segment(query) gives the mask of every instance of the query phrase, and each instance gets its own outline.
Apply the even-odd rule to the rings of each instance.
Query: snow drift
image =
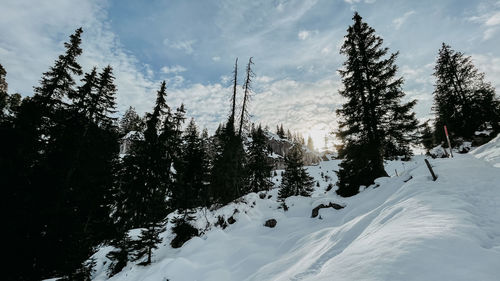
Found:
[[[233,203],[213,212],[200,210],[197,214],[197,227],[203,229],[210,223],[204,235],[192,239],[179,249],[173,249],[168,245],[173,235],[167,230],[163,235],[164,241],[154,255],[154,263],[146,267],[130,264],[110,280],[166,280],[175,281],[190,280],[436,280],[499,280],[500,272],[500,172],[499,168],[500,142],[499,137],[469,154],[459,155],[452,159],[429,159],[439,179],[433,182],[421,155],[409,162],[391,161],[385,164],[391,178],[379,178],[375,184],[350,199],[336,196],[334,190],[326,191],[328,184],[336,181],[337,160],[326,161],[307,169],[320,184],[311,198],[293,197],[286,199],[289,210],[285,212],[277,201],[277,189],[269,191],[265,197],[255,193],[245,196],[241,202]],[[95,254],[97,265],[93,280],[107,280],[106,269],[109,262],[105,257],[110,248],[105,247]],[[321,209],[317,218],[311,218],[311,210],[320,204],[326,205],[331,202],[346,206],[338,211],[332,208]],[[219,216],[232,217],[237,221],[224,229],[213,226]],[[275,228],[264,227],[265,221],[272,218],[278,220]],[[278,185],[280,176],[273,179]]]

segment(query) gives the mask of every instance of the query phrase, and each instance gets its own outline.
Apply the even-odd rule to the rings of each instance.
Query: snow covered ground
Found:
[[[173,249],[168,245],[173,236],[168,230],[163,234],[164,242],[154,254],[154,263],[146,267],[129,264],[122,272],[110,279],[127,281],[238,280],[465,280],[500,280],[500,168],[500,137],[468,154],[458,155],[452,159],[429,159],[438,177],[433,182],[421,155],[409,162],[393,161],[387,163],[386,168],[391,177],[378,179],[377,184],[350,198],[336,197],[334,190],[325,191],[329,183],[335,183],[339,160],[326,161],[308,168],[309,172],[320,184],[311,198],[293,197],[286,200],[289,210],[285,212],[277,201],[277,189],[271,190],[263,199],[257,194],[249,194],[240,202],[231,204],[213,212],[198,211],[197,228],[204,229],[209,222],[211,226],[204,235],[192,239],[179,249]],[[97,265],[94,280],[106,280],[108,246],[96,253]],[[317,218],[311,218],[311,210],[319,204],[330,202],[346,206],[343,210],[321,209]],[[213,226],[218,216],[233,217],[237,221],[224,229]],[[272,218],[278,220],[275,228],[264,227],[265,221]],[[273,179],[278,185],[280,179],[279,175]],[[330,177],[325,180],[321,173]]]

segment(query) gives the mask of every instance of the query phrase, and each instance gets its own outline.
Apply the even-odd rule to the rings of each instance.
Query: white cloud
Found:
[[[306,40],[310,35],[310,31],[302,30],[304,31],[300,31],[298,34],[298,38],[301,40]]]
[[[480,15],[468,18],[469,21],[479,23],[484,27],[483,36],[483,40],[488,40],[493,38],[496,32],[500,29],[499,24],[500,26],[500,12],[498,9],[500,6],[499,2],[495,5],[491,6],[484,4],[479,6],[479,11]]]
[[[393,24],[395,25],[395,29],[398,30],[401,28],[401,27],[407,20],[411,15],[415,14],[415,11],[412,10],[412,11],[407,12],[402,16],[393,20]]]
[[[220,61],[221,57],[219,56],[216,56],[212,57],[212,60],[218,62],[216,61]]]
[[[31,95],[33,86],[37,85],[42,73],[48,70],[60,53],[64,52],[63,42],[68,40],[69,36],[77,27],[82,26],[84,30],[82,37],[83,54],[78,60],[86,72],[94,65],[101,68],[109,64],[113,67],[118,91],[117,101],[119,110],[123,111],[130,105],[135,106],[138,111],[143,112],[150,109],[154,100],[154,91],[159,86],[158,82],[151,80],[151,72],[148,65],[140,65],[136,58],[124,50],[118,38],[111,32],[107,21],[105,7],[102,1],[90,0],[69,1],[65,0],[43,1],[38,2],[15,0],[2,1],[2,9],[0,9],[0,60],[8,72],[8,78],[9,87],[12,92],[19,92],[24,95]]]
[[[196,44],[196,40],[190,40],[178,41],[172,42],[171,40],[167,39],[166,39],[163,41],[164,45],[165,45],[171,48],[183,51],[187,54],[191,54],[194,52],[193,45],[195,42]]]
[[[493,26],[500,25],[500,11],[489,16],[486,20],[484,24],[487,26]]]
[[[362,1],[360,0],[344,0],[344,2],[351,4],[359,3]],[[364,3],[371,4],[376,2],[376,0],[365,0]]]
[[[474,64],[480,71],[485,73],[486,77],[486,81],[491,82],[493,86],[497,89],[497,94],[500,87],[500,57],[489,54],[472,54],[471,56],[473,60]]]
[[[176,65],[172,66],[165,66],[160,69],[161,72],[166,74],[175,73],[185,72],[187,69],[184,67],[179,65]]]

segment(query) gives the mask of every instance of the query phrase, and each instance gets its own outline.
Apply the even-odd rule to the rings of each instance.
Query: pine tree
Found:
[[[425,121],[420,127],[420,137],[421,143],[424,147],[426,149],[427,153],[433,148],[435,143],[434,136],[433,132],[430,125],[429,124],[430,120]]]
[[[249,188],[248,192],[257,192],[265,190],[269,190],[273,185],[270,179],[271,176],[272,166],[268,160],[267,151],[267,145],[266,138],[260,124],[252,133],[252,141],[249,146],[248,150],[248,184]]]
[[[283,124],[279,125],[281,126],[277,126],[277,135],[282,139],[284,139],[288,137],[284,135],[286,134],[285,133],[283,128]]]
[[[157,248],[157,244],[162,241],[159,235],[164,229],[164,220],[169,211],[166,200],[168,190],[171,189],[171,166],[172,162],[167,152],[167,146],[165,140],[165,126],[172,130],[171,125],[167,126],[161,124],[162,119],[171,121],[170,110],[166,102],[166,84],[164,80],[157,94],[155,106],[152,113],[146,115],[146,127],[143,138],[136,139],[132,145],[131,152],[124,158],[117,186],[115,221],[128,229],[134,227],[144,227],[138,240],[133,244],[134,259],[138,260],[147,255],[147,259],[140,264],[151,264],[152,250]],[[161,131],[157,130],[161,127]]]
[[[360,15],[356,12],[353,18],[354,24],[348,28],[344,43],[340,52],[347,56],[343,69],[339,71],[345,88],[338,93],[347,98],[346,103],[336,112],[341,118],[337,135],[343,142],[342,149],[339,154],[344,156],[344,160],[340,165],[340,169],[338,173],[338,194],[344,196],[351,196],[357,193],[359,185],[370,185],[376,178],[387,175],[384,169],[383,156],[390,153],[389,144],[394,144],[397,152],[411,153],[408,148],[410,136],[416,129],[416,122],[414,116],[410,111],[415,102],[401,103],[404,94],[402,90],[403,78],[396,78],[397,67],[394,63],[398,54],[392,54],[387,58],[383,58],[388,52],[388,48],[382,48],[383,40],[375,34],[375,30],[363,22]]]
[[[131,257],[131,250],[132,245],[133,245],[127,232],[122,230],[121,235],[111,241],[110,246],[114,246],[114,250],[111,251],[105,256],[112,261],[108,268],[108,276],[111,277],[115,275],[121,271],[127,264]]]
[[[80,46],[81,40],[82,28],[78,28],[70,37],[70,42],[63,43],[66,49],[66,53],[64,55],[60,55],[58,59],[48,72],[45,72],[41,81],[40,82],[40,86],[35,88],[35,93],[38,94],[44,104],[48,106],[62,106],[62,97],[72,97],[75,93],[74,87],[75,83],[72,75],[82,75],[82,68],[75,59],[82,54],[82,50]]]
[[[436,139],[439,141],[444,141],[443,125],[446,125],[453,141],[456,137],[469,140],[473,137],[475,131],[485,129],[489,126],[497,133],[500,127],[500,102],[495,95],[495,90],[491,84],[484,81],[484,73],[480,73],[473,64],[471,58],[464,55],[463,53],[452,50],[450,46],[443,43],[436,62],[434,75],[436,79],[434,94],[434,110],[436,115],[435,132]]]
[[[142,229],[139,237],[137,241],[135,241],[133,248],[134,254],[133,261],[137,261],[141,259],[146,255],[146,259],[139,263],[139,265],[147,265],[151,264],[152,260],[152,251],[158,248],[158,244],[162,242],[162,238],[158,236],[165,230],[164,223],[160,221],[155,222],[151,221],[152,222],[148,222],[146,228]]]
[[[120,121],[120,132],[122,135],[126,135],[128,133],[132,131],[136,131],[137,132],[142,131],[143,123],[141,118],[136,112],[134,107],[130,106],[125,112],[123,116]]]
[[[285,161],[286,168],[283,174],[282,182],[279,190],[278,197],[281,201],[291,196],[309,196],[313,190],[314,184],[313,178],[309,176],[307,172],[303,166],[303,159],[302,148],[300,144],[294,144],[294,145],[286,156]]]

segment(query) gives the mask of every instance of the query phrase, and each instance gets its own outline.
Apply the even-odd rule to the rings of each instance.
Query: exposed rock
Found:
[[[264,193],[259,193],[259,198],[261,199],[265,199],[266,198],[266,194]]]
[[[217,218],[217,223],[216,221],[215,226],[222,227],[220,228],[225,229],[228,225],[223,216],[219,215]]]
[[[235,223],[236,221],[233,216],[232,216],[228,218],[227,221],[230,225]]]
[[[285,163],[284,159],[294,144],[293,142],[287,139],[283,139],[276,135],[270,132],[265,132],[267,140],[267,145],[270,151],[269,162],[273,164],[274,169],[285,169]],[[309,165],[318,164],[321,160],[320,154],[310,150],[305,146],[303,146],[303,162],[305,166]]]
[[[276,226],[277,222],[275,219],[270,219],[266,221],[264,225],[265,226],[270,228],[274,228]]]
[[[333,208],[337,210],[342,209],[346,206],[344,206],[334,203],[331,202],[327,205],[321,204],[316,207],[312,210],[312,214],[311,217],[314,218],[318,216],[319,212],[320,209],[325,208]]]

